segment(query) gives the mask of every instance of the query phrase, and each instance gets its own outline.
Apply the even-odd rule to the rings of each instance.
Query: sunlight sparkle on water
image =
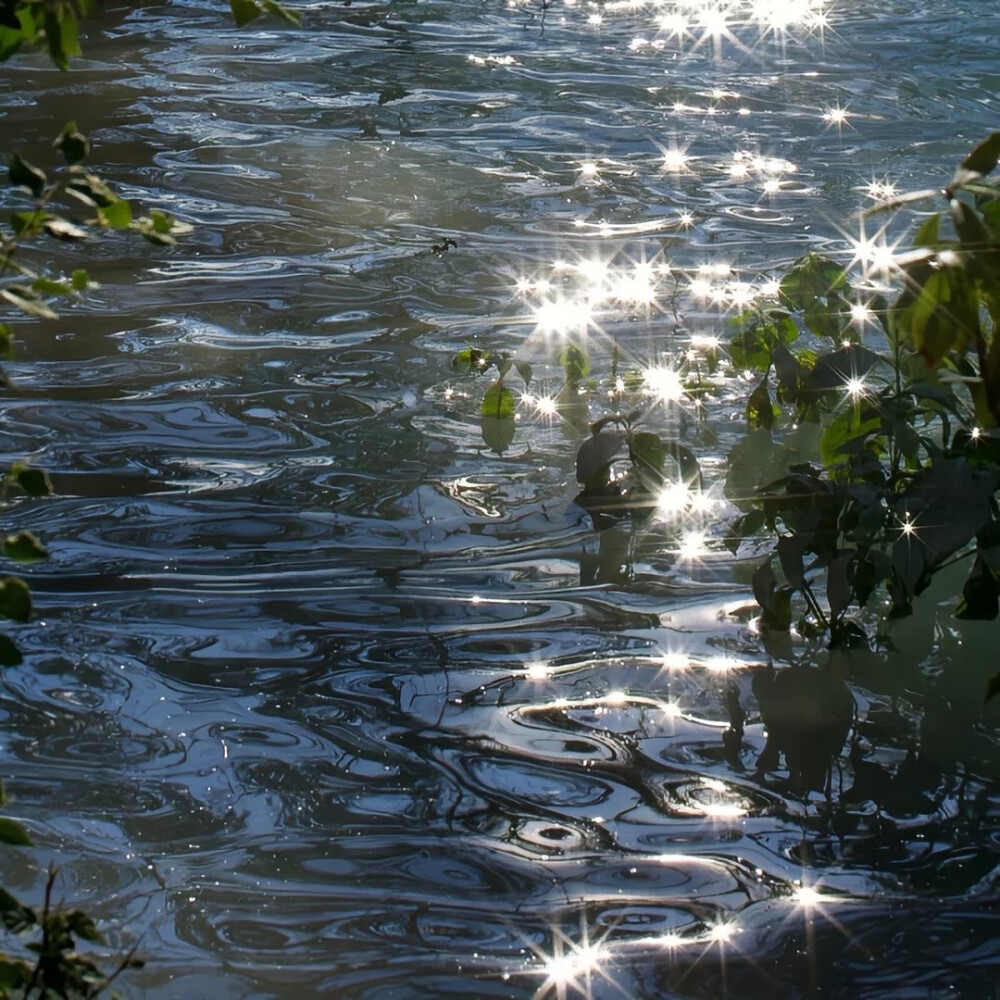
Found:
[[[685,561],[695,561],[707,554],[706,534],[702,531],[688,530],[683,533],[678,548],[678,557]]]
[[[681,378],[677,371],[671,368],[662,366],[654,366],[646,369],[643,373],[644,384],[647,392],[663,402],[677,402],[685,396],[685,390]]]
[[[820,905],[828,899],[814,887],[802,885],[798,887],[793,894],[793,899],[796,904],[805,908],[809,908]]]
[[[662,669],[670,671],[685,671],[690,665],[690,660],[687,654],[678,652],[668,652],[661,655],[661,659]]]
[[[544,661],[531,661],[526,664],[525,669],[525,676],[532,680],[547,680],[551,674],[551,669]]]

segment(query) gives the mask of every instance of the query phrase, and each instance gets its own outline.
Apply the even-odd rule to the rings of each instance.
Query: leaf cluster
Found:
[[[862,609],[878,586],[886,586],[894,615],[905,615],[938,570],[974,547],[974,562],[956,611],[959,618],[995,619],[1000,607],[1000,392],[1000,187],[985,180],[1000,160],[1000,133],[995,133],[968,155],[944,192],[948,212],[930,215],[917,230],[913,250],[900,260],[898,297],[890,304],[877,295],[869,298],[863,310],[879,322],[891,352],[882,355],[861,344],[851,313],[864,292],[835,261],[810,253],[794,264],[780,283],[781,308],[742,316],[728,350],[736,366],[762,373],[745,406],[749,432],[730,452],[726,493],[746,511],[732,528],[733,544],[765,527],[775,536],[775,549],[754,574],[753,586],[765,627],[783,629],[791,626],[793,593],[801,593],[812,616],[836,644],[863,639],[863,632],[844,616],[853,604]],[[834,344],[826,353],[790,350],[803,329]],[[828,609],[824,613],[811,586],[817,576],[824,577]],[[813,442],[812,454],[796,452],[805,437]],[[950,221],[954,234],[942,235],[943,222]],[[773,571],[776,558],[784,581]]]

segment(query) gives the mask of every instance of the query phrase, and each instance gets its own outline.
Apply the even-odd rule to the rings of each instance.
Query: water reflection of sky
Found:
[[[149,995],[249,993],[313,991],[471,995],[653,996],[778,978],[791,951],[848,977],[877,953],[903,982],[913,956],[967,941],[974,970],[977,925],[932,902],[972,894],[988,851],[990,800],[980,774],[996,748],[959,713],[936,738],[921,698],[968,706],[972,684],[943,690],[925,676],[971,639],[924,616],[895,658],[854,661],[860,759],[837,763],[892,782],[917,738],[944,762],[909,799],[897,788],[893,815],[868,798],[849,804],[846,831],[818,831],[823,795],[795,795],[752,774],[768,740],[752,688],[768,658],[749,622],[750,593],[720,542],[724,453],[741,427],[750,381],[726,368],[713,380],[706,367],[741,307],[775,298],[775,275],[808,247],[850,262],[872,291],[890,278],[903,220],[855,222],[855,209],[935,181],[996,116],[993,52],[952,54],[957,3],[748,3],[554,3],[541,26],[539,4],[394,5],[358,4],[310,10],[316,31],[231,33],[215,4],[130,13],[72,94],[39,70],[25,71],[43,104],[4,102],[4,129],[41,133],[53,106],[84,124],[127,192],[199,225],[178,250],[150,256],[109,244],[94,263],[102,287],[85,324],[35,331],[17,376],[25,395],[5,404],[5,448],[51,467],[61,495],[49,508],[13,510],[11,523],[47,533],[60,572],[37,578],[41,620],[25,638],[41,669],[7,677],[5,775],[38,840],[70,862],[66,897],[148,930]],[[556,416],[561,373],[551,353],[572,338],[587,342],[599,369],[617,344],[623,372],[599,385],[602,407],[627,396],[649,421],[699,450],[705,485],[670,482],[655,499],[654,530],[593,532],[571,508],[575,443]],[[475,417],[484,382],[456,377],[448,359],[469,342],[525,354],[536,374],[520,397],[516,441],[502,459],[484,449]],[[893,952],[884,897],[925,905],[935,933]],[[747,711],[742,772],[723,756],[730,692]],[[716,394],[707,417],[686,379],[695,370]],[[859,332],[873,328],[865,294],[851,309]],[[983,4],[965,9],[994,31]],[[846,380],[845,400],[870,387]],[[808,962],[788,975],[808,983]]]

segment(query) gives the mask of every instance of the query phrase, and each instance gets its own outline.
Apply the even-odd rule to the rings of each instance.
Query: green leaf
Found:
[[[31,837],[22,825],[11,819],[6,817],[0,817],[0,843],[15,846],[34,846]]]
[[[0,614],[14,621],[23,623],[30,619],[32,606],[31,601],[30,590],[24,580],[16,577],[8,577],[0,582]]]
[[[532,367],[528,362],[515,360],[513,364],[524,383],[526,390],[530,384],[532,377]]]
[[[881,417],[877,410],[865,404],[857,405],[848,404],[838,414],[823,433],[821,444],[823,462],[828,467],[834,467],[842,463],[849,455],[859,453],[869,438],[880,431],[882,426]]]
[[[833,292],[844,287],[847,283],[847,275],[843,266],[831,259],[811,251],[793,264],[781,281],[779,292],[779,297],[783,304],[794,310],[804,310],[818,299],[824,300]]]
[[[31,287],[33,291],[42,295],[57,296],[71,295],[73,291],[71,283],[42,277],[33,280]]]
[[[22,904],[5,889],[0,888],[0,920],[7,929],[15,933],[20,933],[36,925],[38,921],[34,911],[29,907]]]
[[[474,348],[466,348],[456,354],[452,359],[451,366],[462,373],[479,373],[485,370],[489,365],[487,357],[482,350]]]
[[[921,225],[918,230],[913,239],[914,246],[936,248],[940,240],[939,234],[941,217],[939,213],[935,213],[927,218]]]
[[[513,392],[499,381],[495,381],[488,389],[483,400],[481,410],[482,415],[498,418],[513,417],[516,407],[516,400]]]
[[[112,229],[121,230],[128,228],[132,221],[132,212],[128,201],[117,199],[109,204],[99,207],[98,216],[102,224]]]
[[[83,160],[90,153],[90,144],[86,136],[79,132],[75,123],[71,121],[66,124],[54,144],[55,148],[62,153],[67,164],[72,165]]]
[[[9,325],[0,322],[0,358],[9,359],[13,357],[14,349],[14,339],[13,332]]]
[[[26,961],[0,954],[0,990],[5,995],[12,991],[21,989],[27,985],[33,973],[33,965]]]
[[[65,914],[67,928],[70,932],[78,937],[93,943],[102,945],[106,944],[106,940],[96,926],[92,918],[84,912],[78,909],[74,909]]]
[[[230,0],[230,4],[231,10],[236,26],[241,28],[249,24],[261,16],[263,12],[258,3],[253,0]]]
[[[42,230],[46,217],[45,211],[40,210],[13,212],[10,217],[10,224],[14,234],[23,239],[27,239],[38,234]]]
[[[29,531],[21,531],[16,534],[8,535],[4,542],[4,554],[9,558],[19,562],[26,563],[38,561],[47,558],[48,554],[45,548],[33,533]]]
[[[659,435],[651,432],[642,431],[629,434],[628,442],[630,459],[636,467],[646,489],[654,490],[663,485],[663,468],[667,453],[664,443]]]
[[[576,384],[588,375],[590,370],[590,360],[584,349],[575,344],[567,344],[560,352],[558,360],[563,369],[567,383]]]
[[[1000,131],[995,131],[986,139],[977,145],[966,157],[962,162],[960,169],[976,173],[981,176],[991,173],[1000,161]]]
[[[515,432],[516,424],[513,416],[500,417],[483,414],[481,418],[481,431],[484,442],[494,451],[501,455],[512,442]]]
[[[27,188],[36,198],[41,196],[47,183],[47,179],[44,172],[23,159],[17,152],[11,154],[8,169],[10,181],[14,186]]]
[[[118,197],[105,182],[95,175],[83,171],[79,168],[72,168],[74,174],[67,183],[67,193],[90,206],[106,207],[121,201]]]
[[[297,26],[301,24],[301,15],[275,0],[262,0],[261,5],[265,12],[269,13],[289,23]]]
[[[44,29],[50,57],[55,65],[62,70],[68,69],[68,62],[63,46],[62,17],[62,11],[57,12],[55,9],[47,7],[44,19]]]
[[[18,648],[7,636],[0,634],[0,667],[15,667],[20,665],[23,661],[23,656]]]
[[[774,410],[769,393],[768,378],[769,372],[765,372],[763,377],[748,398],[746,409],[746,418],[751,429],[762,429],[770,431],[774,423]]]
[[[52,491],[51,483],[46,473],[42,470],[15,464],[12,473],[21,489],[30,496],[37,497],[50,495]]]
[[[54,319],[58,318],[56,313],[46,305],[38,301],[34,293],[29,289],[16,285],[10,285],[0,290],[0,296],[26,314],[48,319]]]
[[[89,282],[88,274],[86,270],[82,269],[76,269],[72,272],[71,281],[71,285],[74,291],[80,292],[85,290],[88,286]]]

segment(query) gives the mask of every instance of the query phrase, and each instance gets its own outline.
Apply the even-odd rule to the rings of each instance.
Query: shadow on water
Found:
[[[29,60],[0,80],[2,132],[40,150],[58,119],[76,117],[122,191],[198,226],[174,251],[109,238],[88,251],[97,294],[61,320],[24,323],[15,394],[4,397],[0,450],[51,469],[57,497],[11,505],[4,526],[42,534],[53,557],[30,571],[38,619],[17,632],[31,663],[2,677],[3,778],[40,849],[29,859],[3,859],[5,884],[31,899],[51,858],[64,867],[63,894],[109,922],[115,947],[139,936],[150,965],[133,979],[135,995],[439,997],[804,995],[814,988],[831,996],[990,995],[997,961],[998,706],[981,704],[985,678],[996,671],[991,626],[953,620],[946,582],[870,651],[824,652],[800,637],[780,639],[756,630],[747,562],[725,553],[711,522],[707,548],[689,559],[668,528],[612,523],[599,532],[573,497],[577,433],[527,411],[483,436],[476,383],[450,369],[451,355],[471,343],[531,354],[536,392],[553,389],[559,372],[517,284],[546,282],[554,261],[678,256],[688,268],[723,263],[758,281],[810,247],[844,248],[839,226],[873,176],[924,187],[987,122],[1000,82],[986,47],[953,66],[953,3],[895,4],[890,12],[846,1],[830,6],[830,30],[768,35],[748,47],[678,44],[645,10],[551,9],[544,30],[500,4],[357,4],[307,11],[310,31],[232,30],[214,4],[145,5],[119,14],[69,77]],[[706,422],[682,416],[674,429],[701,456],[708,488],[719,478],[746,401],[738,384]],[[602,316],[603,332],[636,358],[682,347],[667,306]],[[997,14],[974,8],[982,38],[997,30]],[[716,329],[725,319],[706,305],[690,323]],[[844,129],[822,119],[832,106],[851,110]]]

